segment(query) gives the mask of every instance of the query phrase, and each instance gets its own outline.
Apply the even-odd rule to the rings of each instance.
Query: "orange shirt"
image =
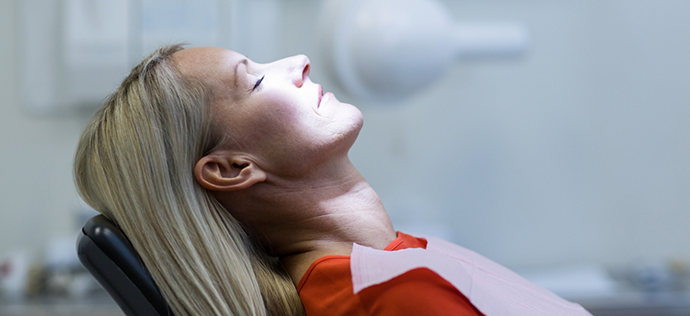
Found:
[[[471,316],[482,315],[469,301],[466,297],[447,281],[429,269],[420,268],[409,271],[387,282],[366,288],[357,294],[353,294],[352,276],[350,270],[350,256],[326,256],[318,259],[312,263],[298,284],[298,291],[308,316],[331,315],[352,315],[356,316],[373,315],[381,316],[408,315],[450,315]],[[383,250],[394,251],[409,248],[426,248],[426,240],[418,238],[399,232],[397,238]]]

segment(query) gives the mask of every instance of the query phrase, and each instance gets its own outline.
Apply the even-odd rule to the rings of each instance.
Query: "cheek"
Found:
[[[241,123],[243,143],[250,144],[262,153],[270,154],[272,156],[290,153],[293,155],[300,150],[299,145],[310,137],[310,132],[307,127],[311,118],[303,111],[295,107],[283,106],[283,104],[274,104],[275,106],[263,109],[254,113]]]
[[[227,144],[236,145],[242,150],[260,157],[267,164],[261,167],[285,171],[290,170],[297,172],[303,166],[308,166],[329,153],[329,144],[339,137],[332,134],[339,134],[344,127],[333,128],[337,125],[344,123],[341,117],[333,122],[326,118],[321,117],[298,95],[283,94],[277,93],[271,94],[265,93],[261,99],[249,104],[244,104],[232,113],[227,111],[226,115],[228,124],[227,129],[232,137]]]
[[[262,135],[266,136],[270,135],[281,136],[288,136],[292,135],[300,124],[304,119],[304,113],[302,113],[293,108],[282,106],[280,104],[276,104],[276,106],[261,111],[252,117],[252,123],[257,129],[262,131]]]
[[[272,126],[271,130],[286,138],[291,137],[297,137],[315,123],[316,118],[313,111],[304,100],[305,98],[299,94],[277,89],[264,94],[261,109],[255,118],[258,125],[267,126]]]

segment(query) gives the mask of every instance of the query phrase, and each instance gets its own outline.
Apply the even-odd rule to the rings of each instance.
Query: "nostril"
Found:
[[[295,77],[295,83],[300,89],[304,83],[308,78],[310,70],[310,64],[306,63],[308,64],[305,64],[302,70],[301,76],[297,77],[296,75]]]
[[[304,68],[302,74],[302,81],[306,81],[306,80],[308,77],[310,72],[310,68],[311,68],[309,63],[307,63]]]
[[[296,86],[301,88],[304,82],[308,80],[311,66],[310,65],[310,61],[307,56],[303,55],[297,55],[285,60],[289,60],[291,64],[290,75],[293,76],[293,79]]]

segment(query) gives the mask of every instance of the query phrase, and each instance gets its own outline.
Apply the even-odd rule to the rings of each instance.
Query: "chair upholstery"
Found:
[[[124,312],[128,316],[159,315],[173,315],[172,311],[158,289],[153,280],[129,241],[117,225],[102,215],[98,215],[90,219],[84,226],[77,242],[77,250],[80,261],[106,290]]]

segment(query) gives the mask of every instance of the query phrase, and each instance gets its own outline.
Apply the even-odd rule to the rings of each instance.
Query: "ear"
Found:
[[[253,162],[245,157],[225,151],[215,151],[203,157],[196,163],[194,171],[196,180],[205,188],[214,191],[233,191],[246,189],[259,182],[265,181],[266,177],[266,173],[262,170]]]

